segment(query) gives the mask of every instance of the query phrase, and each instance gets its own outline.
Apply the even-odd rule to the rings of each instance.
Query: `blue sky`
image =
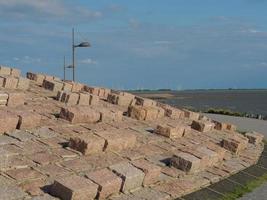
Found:
[[[21,68],[24,73],[28,71],[41,72],[62,76],[63,56],[66,55],[68,63],[71,63],[71,28],[76,27],[76,43],[87,40],[92,44],[92,48],[77,49],[77,77],[79,81],[92,85],[100,85],[119,89],[162,88],[183,89],[206,88],[267,88],[267,0],[135,0],[131,1],[121,0],[74,0],[0,0],[0,63]],[[70,70],[67,75],[71,78]]]

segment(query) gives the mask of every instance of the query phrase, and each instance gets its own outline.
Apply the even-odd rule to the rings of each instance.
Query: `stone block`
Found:
[[[232,137],[224,138],[221,142],[221,146],[227,150],[233,153],[237,153],[235,154],[241,153],[239,152],[243,150],[247,147],[248,143],[248,138],[246,138],[242,136],[230,136]]]
[[[11,73],[11,68],[4,66],[0,66],[0,75],[10,75]]]
[[[1,187],[0,186],[0,191],[1,197],[0,195],[1,200],[13,200],[22,199],[26,198],[27,194],[21,189],[17,186],[11,185],[5,185]]]
[[[54,77],[49,75],[45,75],[45,80],[49,81],[53,81],[54,79]]]
[[[25,93],[19,92],[11,92],[10,91],[9,96],[7,103],[7,106],[11,107],[15,107],[24,105],[26,96]]]
[[[145,120],[146,116],[146,110],[145,110],[140,106],[129,106],[128,111],[128,116],[135,119],[140,120]]]
[[[153,100],[141,97],[136,96],[135,98],[136,100],[136,105],[143,106],[156,106],[157,104],[157,102]]]
[[[93,181],[94,182],[99,185],[98,193],[97,198],[100,199],[107,199],[110,195],[114,194],[119,193],[122,186],[122,179],[116,175],[111,171],[105,168],[97,171],[86,173],[86,177]]]
[[[236,126],[232,124],[222,122],[214,121],[213,121],[215,125],[215,127],[213,127],[217,130],[228,131],[236,131]]]
[[[50,193],[54,196],[58,197],[63,200],[82,200],[95,199],[96,195],[97,195],[98,185],[89,180],[89,179],[74,175],[70,175],[72,176],[68,176],[60,178],[55,179],[55,180],[51,188]]]
[[[16,88],[18,84],[18,78],[16,78],[11,76],[8,76],[4,77],[3,87],[9,89],[16,89]]]
[[[79,92],[83,90],[84,86],[83,84],[76,82],[72,82],[73,86],[72,85],[72,90],[70,91],[75,92]]]
[[[160,110],[158,108],[154,107],[147,106],[149,107],[143,107],[146,112],[146,115],[145,120],[148,121],[154,120],[158,118],[159,118]]]
[[[19,77],[18,80],[17,89],[26,90],[29,88],[30,81],[28,81],[30,80],[22,77]]]
[[[42,85],[45,89],[55,92],[61,91],[63,88],[63,82],[56,81],[52,80],[44,80]]]
[[[128,111],[128,116],[135,119],[139,120],[143,120],[148,121],[154,120],[164,116],[164,112],[163,109],[155,107],[145,106],[129,106]]]
[[[187,118],[188,118],[192,120],[197,120],[195,121],[199,120],[200,116],[200,114],[198,113],[186,110],[183,110],[184,114],[184,117]]]
[[[107,98],[108,102],[116,105],[123,106],[128,106],[132,105],[132,103],[135,97],[134,95],[124,95],[126,96],[115,94],[109,94]]]
[[[91,94],[90,96],[90,100],[89,105],[93,105],[91,106],[98,105],[99,104],[100,98],[98,96]]]
[[[88,86],[84,86],[84,90],[87,92],[91,93],[91,94],[99,96],[99,88],[97,87]]]
[[[89,94],[85,93],[79,93],[79,96],[78,105],[88,106],[89,105],[91,96]]]
[[[20,169],[15,169],[9,170],[5,172],[7,175],[11,177],[17,181],[22,181],[38,179],[44,178],[44,176],[39,172],[31,168],[22,168]]]
[[[144,172],[145,176],[143,182],[143,184],[144,186],[152,184],[158,181],[158,178],[161,172],[161,167],[158,166],[153,164],[146,160],[142,159],[140,160],[138,160],[132,161],[132,164],[136,167]]]
[[[183,137],[187,128],[186,125],[181,125],[183,124],[178,125],[164,124],[160,125],[159,124],[154,132],[158,134],[172,139],[177,138]]]
[[[30,140],[36,139],[36,137],[30,133],[25,131],[17,130],[14,131],[6,133],[7,135],[20,141],[23,142]]]
[[[121,177],[123,181],[122,190],[124,192],[133,190],[138,188],[141,187],[144,179],[145,175],[142,171],[138,169],[129,163],[125,162],[117,164],[116,164],[109,167],[110,169],[120,177]]]
[[[11,70],[10,75],[14,77],[20,77],[21,71],[20,70],[15,68],[11,68]]]
[[[33,112],[26,111],[22,111],[20,112],[16,112],[17,116],[18,114],[19,119],[17,127],[19,129],[24,129],[22,130],[29,129],[35,128],[39,126],[41,122],[41,115],[38,114]]]
[[[132,133],[132,131],[124,129],[125,130],[114,130],[116,129],[109,131],[96,132],[96,134],[105,139],[106,143],[105,144],[105,151],[110,151],[119,152],[125,149],[132,148],[133,148],[136,142],[136,135]]]
[[[193,173],[201,170],[201,160],[198,158],[188,153],[180,152],[174,154],[170,161],[170,165],[183,171]]]
[[[123,117],[123,113],[122,111],[108,108],[103,108],[105,107],[99,108],[99,107],[95,109],[100,112],[101,116],[101,121],[104,122],[115,122],[122,121]]]
[[[169,117],[173,119],[179,119],[183,117],[183,111],[179,109],[173,107],[169,105],[161,103],[157,103],[157,106],[163,109],[164,109],[165,112],[165,116]]]
[[[26,77],[31,80],[36,81],[37,84],[42,85],[45,78],[46,77],[42,74],[36,74],[31,72],[27,72]]]
[[[2,133],[12,131],[16,129],[18,122],[19,119],[18,116],[8,112],[4,111],[0,111],[0,133]]]
[[[199,121],[193,120],[192,125],[191,123],[191,128],[200,132],[205,132],[212,131],[214,127],[214,123],[207,121]]]
[[[63,84],[63,90],[66,91],[70,91],[68,92],[72,91],[73,84],[65,81]]]
[[[66,120],[72,123],[95,123],[99,121],[100,119],[100,113],[89,107],[85,106],[72,106],[74,107],[61,108],[60,117],[61,118]]]
[[[263,141],[264,137],[264,135],[256,132],[249,132],[244,135],[248,138],[250,144],[251,143],[257,145],[261,143]]]
[[[57,94],[56,99],[57,101],[61,101],[62,97],[65,92],[66,91],[58,91]]]
[[[87,133],[80,135],[77,137],[70,138],[69,147],[75,150],[80,152],[85,155],[91,155],[93,154],[102,152],[104,149],[105,143],[105,139],[101,138],[98,136],[97,136],[92,133]]]
[[[74,93],[70,92],[72,93],[66,93],[65,99],[63,96],[62,99],[62,100],[66,100],[64,102],[68,105],[77,105],[78,103],[79,98],[79,94],[78,93]]]
[[[0,76],[0,87],[4,87],[4,77]]]
[[[47,165],[56,161],[60,158],[59,157],[48,152],[38,152],[40,153],[36,153],[30,156],[30,159],[36,163],[40,164],[41,165]]]
[[[7,93],[0,91],[0,100],[3,101],[1,100],[7,101],[8,99],[8,93]]]

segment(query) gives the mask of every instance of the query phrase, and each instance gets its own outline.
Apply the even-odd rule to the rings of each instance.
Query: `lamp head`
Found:
[[[77,47],[91,47],[91,44],[88,42],[84,42],[80,43],[81,44],[74,46]]]

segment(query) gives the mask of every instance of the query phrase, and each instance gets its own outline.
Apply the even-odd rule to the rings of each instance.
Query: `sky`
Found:
[[[116,89],[156,89],[167,88],[180,90],[184,89],[237,88],[267,88],[267,0],[110,0],[0,0],[0,64],[19,68],[25,73],[29,71],[47,73],[63,77],[63,59],[65,55],[67,64],[71,64],[71,29],[75,27],[75,43],[90,41],[92,48],[76,48],[76,72],[78,81],[90,85],[110,87]],[[67,78],[71,80],[71,72],[68,68]]]

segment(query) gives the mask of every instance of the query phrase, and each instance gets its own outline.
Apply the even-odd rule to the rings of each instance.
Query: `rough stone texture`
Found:
[[[160,108],[156,107],[146,106],[129,106],[128,113],[129,117],[131,117],[138,120],[142,120],[149,121],[154,120],[156,119],[164,116],[164,110]]]
[[[7,101],[7,106],[11,107],[15,107],[19,106],[24,105],[26,96],[25,97],[25,93],[19,92],[10,92],[9,94],[8,103]]]
[[[77,137],[71,138],[70,139],[69,147],[80,152],[85,155],[88,155],[101,152],[104,150],[105,143],[105,139],[99,137],[91,133],[92,134],[86,133],[88,134],[84,134]]]
[[[148,107],[152,106],[156,106],[157,104],[155,101],[148,99],[140,97],[135,96],[137,97],[135,97],[136,101],[136,105],[143,106],[150,106]]]
[[[179,119],[183,117],[183,111],[179,109],[172,107],[170,105],[159,103],[157,103],[157,106],[162,107],[160,108],[164,109],[165,113],[165,116],[169,117],[173,119]]]
[[[11,68],[3,66],[0,65],[0,75],[10,75],[11,73]]]
[[[17,126],[19,118],[15,115],[9,112],[4,111],[0,110],[0,133],[2,133],[15,130]]]
[[[186,172],[196,172],[200,170],[201,164],[201,160],[198,158],[190,154],[182,152],[177,152],[179,153],[174,154],[172,158],[171,159],[171,166],[175,167],[182,170]]]
[[[54,162],[58,160],[58,157],[55,155],[45,152],[40,152],[38,153],[37,153],[33,155],[30,156],[30,160],[31,159],[36,163],[40,164],[41,165],[46,165]]]
[[[11,185],[7,186],[4,186],[0,187],[0,195],[1,193],[0,199],[3,200],[12,200],[23,199],[27,194],[20,189],[19,187]]]
[[[79,94],[77,93],[70,92],[68,93],[63,94],[62,101],[66,103],[68,105],[77,105],[79,100]]]
[[[89,105],[91,96],[89,94],[85,93],[79,93],[79,96],[78,105],[83,105],[84,106]]]
[[[15,89],[17,87],[18,83],[18,79],[14,77],[9,76],[5,76],[7,77],[4,77],[3,87],[9,89]]]
[[[155,131],[155,133],[156,133],[163,136],[170,138],[179,138],[183,136],[184,135],[187,128],[186,126],[181,124],[182,125],[177,125],[165,124],[163,125],[158,125]]]
[[[119,193],[122,186],[122,179],[114,173],[111,171],[105,168],[97,171],[86,173],[86,177],[93,181],[94,182],[99,185],[98,193],[97,197],[99,198],[97,199],[105,199],[109,196],[113,194]]]
[[[105,139],[106,143],[105,144],[105,150],[108,151],[112,151],[119,152],[125,149],[131,148],[134,147],[134,146],[136,142],[136,137],[131,131],[124,129],[126,130],[121,130],[124,132],[120,132],[116,130],[99,132],[96,132],[96,134]]]
[[[234,136],[227,138],[223,139],[221,142],[221,146],[226,149],[230,151],[231,152],[238,154],[238,153],[246,148],[248,144],[248,139],[240,135],[241,136]]]
[[[6,171],[6,174],[13,178],[14,179],[18,181],[21,181],[30,180],[43,178],[43,175],[39,172],[36,171],[36,170],[29,168],[23,168],[21,169],[17,169]]]
[[[54,196],[58,197],[63,200],[84,200],[93,199],[96,197],[97,193],[98,185],[94,183],[88,179],[78,176],[74,175],[70,176],[69,176],[61,178],[57,178],[54,182],[51,188],[51,194]]]
[[[191,128],[196,130],[200,132],[205,132],[212,131],[214,127],[214,124],[212,122],[206,121],[197,121],[193,120],[191,127]]]
[[[120,164],[116,164],[109,167],[111,170],[123,179],[123,183],[122,190],[124,192],[136,189],[142,186],[142,185],[145,175],[142,171],[138,169],[129,163],[118,163]]]
[[[144,186],[152,184],[158,181],[158,178],[161,172],[161,167],[155,165],[146,160],[142,159],[140,160],[136,160],[131,162],[133,165],[141,170],[145,173],[145,177],[143,183]]]
[[[15,138],[20,141],[23,142],[30,140],[36,139],[36,137],[28,132],[20,130],[14,130],[16,131],[8,132],[7,135],[14,138]]]
[[[61,82],[53,80],[44,80],[42,85],[45,89],[55,92],[61,91],[63,88],[63,82]]]
[[[135,96],[130,94],[124,95],[126,94],[122,95],[114,94],[109,94],[107,98],[107,101],[110,103],[115,104],[121,106],[128,106],[132,105],[132,104],[134,100]]]
[[[263,140],[264,139],[264,135],[256,132],[249,132],[244,135],[249,139],[249,143],[255,144],[256,145],[260,144]]]
[[[91,94],[90,97],[89,105],[93,106],[98,105],[100,100],[98,96]]]
[[[227,123],[220,122],[216,121],[213,121],[215,125],[215,126],[214,128],[218,130],[227,131],[236,131],[236,129],[237,129],[235,125]]]
[[[17,89],[26,90],[29,88],[30,81],[28,81],[30,80],[22,77],[19,77],[18,80]]]
[[[45,77],[43,74],[36,74],[31,72],[27,72],[27,75],[26,75],[28,79],[38,82],[36,83],[42,85]]]
[[[37,114],[38,113],[24,111],[23,112],[19,112],[15,113],[19,116],[19,121],[17,127],[19,129],[24,129],[22,130],[28,129],[35,128],[39,126],[41,122],[41,115]]]
[[[80,106],[77,106],[73,107],[61,108],[60,114],[60,118],[64,119],[72,123],[94,123],[99,121],[100,119],[100,113],[96,111],[89,107]]]
[[[15,68],[11,68],[11,70],[10,75],[14,77],[20,77],[21,71],[20,70]]]
[[[122,111],[109,108],[96,108],[96,110],[100,112],[101,116],[101,119],[99,119],[103,122],[115,122],[122,121],[123,117],[123,113]]]
[[[200,116],[200,114],[198,113],[186,110],[183,110],[184,114],[184,117],[187,118],[188,118],[192,120],[197,120],[195,121],[199,120]]]

